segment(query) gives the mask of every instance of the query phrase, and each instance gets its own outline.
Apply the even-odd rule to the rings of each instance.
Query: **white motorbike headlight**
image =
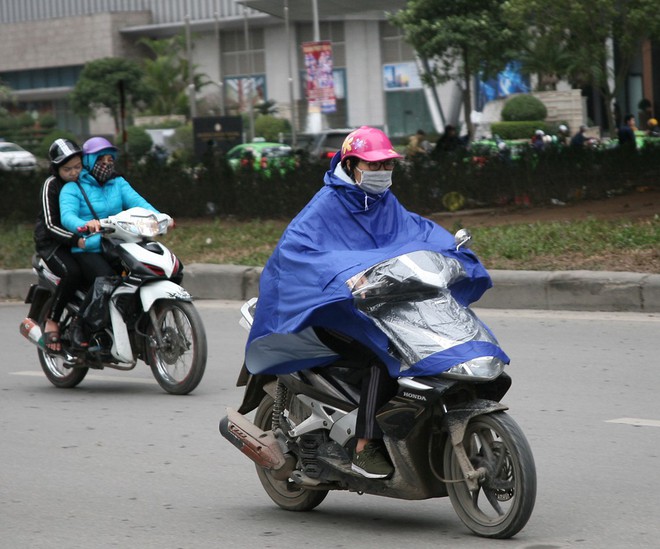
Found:
[[[133,234],[138,235],[140,234],[139,229],[133,222],[121,221],[117,221],[116,223],[117,227],[127,232]]]
[[[149,237],[155,236],[159,234],[159,225],[155,216],[142,217],[132,216],[131,221],[120,221],[116,224],[124,230],[133,234]]]
[[[486,381],[497,378],[503,371],[506,364],[497,357],[488,356],[472,359],[456,365],[441,374],[444,377],[455,379],[468,379],[476,381],[479,380]]]

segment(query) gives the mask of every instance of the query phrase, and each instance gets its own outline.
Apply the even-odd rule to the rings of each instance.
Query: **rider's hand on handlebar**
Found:
[[[94,219],[87,222],[86,221],[85,228],[86,226],[88,232],[91,233],[95,233],[100,231],[101,229],[101,225],[99,220]]]
[[[363,273],[359,273],[348,280],[348,284],[350,288],[352,293],[354,293],[367,285],[368,281],[366,275],[365,277]],[[366,298],[366,291],[363,291],[359,294],[361,298]]]

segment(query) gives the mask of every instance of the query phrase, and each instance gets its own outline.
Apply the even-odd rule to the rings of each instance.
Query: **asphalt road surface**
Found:
[[[129,372],[92,371],[76,390],[54,389],[41,372],[34,347],[17,332],[27,307],[20,303],[0,303],[0,548],[237,548],[446,547],[475,548],[500,546],[531,549],[578,548],[589,549],[660,547],[660,357],[660,314],[476,310],[495,332],[513,361],[508,369],[514,384],[504,401],[528,437],[535,456],[538,478],[536,508],[528,524],[514,539],[500,543],[475,537],[462,525],[447,498],[412,502],[344,492],[332,492],[313,513],[283,512],[271,502],[259,484],[252,463],[218,434],[218,421],[227,406],[238,407],[242,394],[235,384],[246,334],[237,324],[240,304],[234,302],[197,301],[210,342],[207,370],[200,386],[189,396],[171,396],[161,390],[144,364]]]

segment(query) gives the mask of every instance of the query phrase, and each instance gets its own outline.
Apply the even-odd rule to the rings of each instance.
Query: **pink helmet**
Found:
[[[102,137],[93,137],[84,142],[82,149],[84,154],[87,155],[96,153],[105,149],[109,149],[113,151],[119,150],[106,139]]]
[[[378,129],[366,126],[362,126],[349,134],[344,141],[341,150],[341,163],[344,164],[345,160],[350,157],[356,157],[367,162],[376,161],[381,161],[389,159],[403,158],[393,147],[391,142],[384,132]]]

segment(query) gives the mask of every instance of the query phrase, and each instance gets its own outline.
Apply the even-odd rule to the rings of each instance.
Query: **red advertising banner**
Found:
[[[307,99],[311,108],[319,109],[324,113],[332,113],[336,111],[336,102],[333,78],[333,68],[332,49],[330,41],[321,41],[317,42],[306,42],[302,44],[307,75],[307,84],[306,89],[307,95]]]

